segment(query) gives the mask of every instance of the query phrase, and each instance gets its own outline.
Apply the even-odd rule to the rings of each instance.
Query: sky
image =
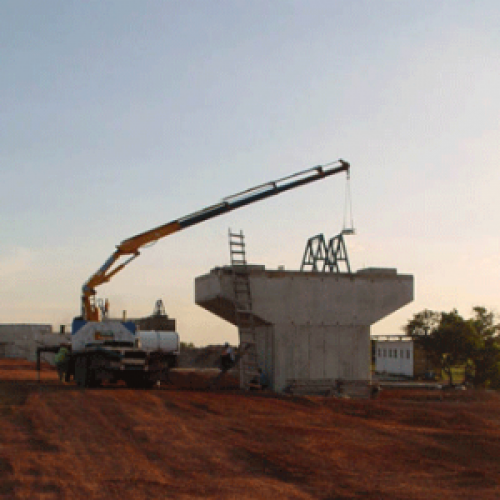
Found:
[[[341,158],[351,163],[350,191],[356,236],[346,237],[351,268],[388,267],[415,276],[415,301],[371,327],[374,334],[401,333],[402,326],[419,310],[457,310],[467,318],[477,304],[498,312],[500,304],[500,91],[500,5],[497,0],[377,0],[363,1],[311,0],[54,1],[2,0],[0,12],[0,323],[51,323],[56,330],[80,313],[80,288],[124,239],[198,210],[247,188]],[[162,239],[97,291],[111,301],[111,315],[148,316],[161,297],[168,315],[176,319],[181,340],[199,345],[237,341],[237,329],[194,304],[194,278],[229,263],[228,230],[244,230],[248,261],[271,268],[299,269],[308,237],[323,233],[328,239],[342,231],[345,215],[346,177],[341,174],[249,206]]]

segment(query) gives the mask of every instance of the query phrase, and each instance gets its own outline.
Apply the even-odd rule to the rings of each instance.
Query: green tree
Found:
[[[472,322],[463,319],[455,309],[448,313],[425,310],[413,317],[404,328],[405,332],[412,337],[416,344],[421,346],[432,361],[439,365],[441,369],[447,376],[451,385],[453,384],[452,368],[466,363],[471,357],[471,353],[475,352],[480,346],[479,337]]]
[[[442,313],[441,321],[435,333],[435,341],[442,353],[442,368],[449,378],[450,384],[453,384],[452,373],[452,367],[464,365],[471,359],[472,355],[481,348],[480,338],[472,322],[464,319],[454,310],[449,313]]]
[[[475,315],[471,321],[479,337],[479,344],[476,349],[472,352],[470,357],[472,362],[473,372],[472,379],[475,386],[500,388],[500,325],[494,322],[496,321],[494,313],[483,307],[477,306],[473,309]]]
[[[441,313],[440,313],[426,309],[414,315],[414,316],[403,329],[406,333],[408,335],[412,337],[425,337],[438,327],[441,320]]]
[[[452,367],[465,365],[465,372],[466,380],[471,381],[476,387],[490,387],[500,389],[500,324],[496,323],[496,319],[494,313],[481,306],[473,307],[474,315],[471,319],[465,320],[454,310],[448,313],[439,313],[434,311],[426,310],[414,315],[404,328],[406,334],[412,337],[416,343],[422,347],[431,360],[439,366],[453,385]]]

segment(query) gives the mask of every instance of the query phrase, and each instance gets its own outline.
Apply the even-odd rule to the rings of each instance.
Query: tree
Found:
[[[495,315],[484,307],[476,306],[473,310],[475,314],[471,321],[479,337],[479,347],[471,353],[471,359],[474,367],[473,382],[475,386],[500,388],[500,325],[495,323]]]
[[[407,325],[403,329],[405,330],[406,334],[412,337],[424,337],[428,335],[432,331],[438,327],[441,320],[441,313],[440,313],[426,309],[414,315],[413,319],[409,321]]]
[[[440,325],[434,332],[435,342],[442,354],[442,368],[449,378],[450,385],[453,385],[452,372],[452,367],[466,364],[474,352],[477,352],[480,348],[480,339],[475,328],[471,321],[464,320],[455,309],[449,313],[442,313]]]
[[[404,328],[405,332],[412,337],[415,343],[421,346],[432,361],[448,376],[451,386],[453,383],[452,367],[465,364],[470,358],[472,353],[479,349],[479,337],[471,321],[465,321],[455,309],[448,313],[424,310],[413,317]]]
[[[406,334],[412,337],[416,344],[421,346],[432,361],[437,364],[448,377],[453,385],[452,367],[465,365],[465,371],[466,379],[472,381],[474,386],[500,388],[500,325],[495,322],[495,315],[483,307],[477,306],[473,308],[474,315],[471,319],[465,320],[454,310],[448,313],[425,310],[414,315],[404,328]]]
[[[427,357],[432,363],[432,365],[441,367],[442,361],[442,353],[434,345],[432,334],[437,328],[441,320],[441,314],[437,312],[426,309],[414,315],[412,319],[403,328],[406,334],[412,338],[415,344],[421,347],[424,351]]]

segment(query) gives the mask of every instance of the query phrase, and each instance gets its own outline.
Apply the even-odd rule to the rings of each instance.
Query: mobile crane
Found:
[[[175,359],[175,347],[167,351],[160,350],[146,351],[138,346],[135,325],[131,322],[122,322],[112,321],[107,318],[108,302],[96,301],[96,287],[107,282],[140,255],[140,249],[176,232],[250,204],[312,182],[343,172],[349,174],[350,164],[340,159],[339,160],[307,169],[271,182],[265,183],[224,198],[218,203],[122,241],[111,255],[97,271],[86,281],[82,288],[81,307],[81,316],[74,319],[72,331],[72,349],[70,373],[74,375],[76,382],[82,386],[94,386],[105,380],[115,381],[122,378],[129,386],[151,387],[158,380],[162,378]],[[124,256],[126,261],[118,263]]]

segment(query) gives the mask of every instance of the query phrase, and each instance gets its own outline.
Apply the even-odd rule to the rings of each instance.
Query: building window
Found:
[[[395,349],[394,352],[394,357],[397,358],[397,349]]]
[[[389,349],[389,357],[392,357],[392,349]]]
[[[381,355],[381,350],[379,347],[378,352],[378,356],[380,359]]]
[[[410,350],[407,350],[407,359],[410,359]]]
[[[386,357],[386,349],[384,349],[383,352],[383,357]]]
[[[400,351],[400,357],[403,358],[404,356],[404,351],[402,348]]]

